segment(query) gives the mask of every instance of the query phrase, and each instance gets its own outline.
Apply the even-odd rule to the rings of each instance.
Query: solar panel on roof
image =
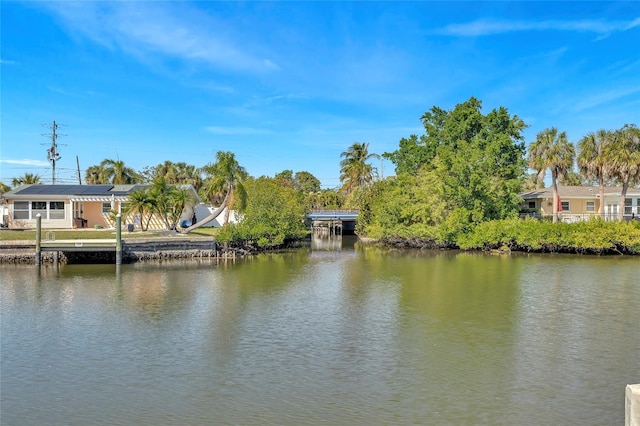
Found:
[[[112,185],[31,185],[16,193],[22,195],[111,195],[110,189],[114,186]]]
[[[56,195],[69,196],[76,195],[80,196],[103,195],[125,195],[135,190],[146,188],[149,185],[121,185],[115,186],[110,184],[88,185],[43,185],[40,184],[27,187],[15,194],[26,195]]]

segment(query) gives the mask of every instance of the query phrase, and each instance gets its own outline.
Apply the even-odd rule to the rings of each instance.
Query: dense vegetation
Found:
[[[457,243],[460,248],[467,249],[515,250],[537,252],[562,252],[600,254],[640,254],[640,222],[635,221],[625,222],[606,222],[598,219],[589,221],[574,223],[558,223],[554,224],[548,221],[541,221],[533,219],[507,219],[505,220],[485,222],[474,227],[472,231],[459,236]]]
[[[524,139],[522,133],[526,126],[517,116],[512,116],[503,108],[494,110],[486,115],[481,114],[481,102],[472,98],[449,111],[434,107],[422,117],[426,133],[419,137],[413,135],[400,141],[400,149],[383,155],[396,165],[397,178],[376,182],[360,191],[351,202],[362,211],[358,224],[358,232],[374,238],[382,238],[390,235],[428,237],[443,241],[454,241],[457,234],[470,230],[473,225],[481,222],[517,216],[520,204],[519,193],[525,180],[526,172]]]
[[[354,192],[347,204],[361,210],[357,230],[359,234],[400,246],[431,247],[457,247],[465,249],[487,249],[505,246],[512,249],[540,251],[617,252],[637,253],[640,242],[637,224],[606,223],[600,220],[573,225],[517,220],[521,201],[518,195],[530,181],[526,175],[527,166],[534,170],[536,182],[542,182],[546,170],[550,170],[555,196],[557,200],[557,182],[580,179],[580,175],[573,171],[576,151],[565,133],[554,128],[542,130],[529,146],[527,162],[522,132],[527,126],[516,116],[511,116],[505,108],[495,109],[483,116],[480,101],[471,98],[449,111],[434,107],[422,116],[425,134],[420,136],[414,135],[401,139],[398,150],[382,155],[396,165],[396,178],[377,181]],[[598,131],[598,144],[594,144],[590,134],[578,144],[578,166],[584,180],[596,179],[602,186],[606,183],[622,185],[621,206],[629,186],[640,183],[640,133],[636,126],[626,125],[618,131]],[[550,219],[555,222],[555,213]]]
[[[303,193],[291,187],[283,186],[279,179],[263,177],[256,179],[250,179],[246,183],[248,203],[246,208],[242,213],[242,219],[238,224],[230,223],[221,229],[216,238],[222,242],[232,242],[237,241],[263,248],[282,246],[288,240],[293,240],[303,238],[307,233],[304,221],[307,211]]]

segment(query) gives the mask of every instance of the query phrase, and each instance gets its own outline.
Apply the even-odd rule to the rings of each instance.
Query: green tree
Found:
[[[125,163],[121,160],[106,159],[101,162],[99,166],[102,170],[101,180],[105,183],[110,183],[115,185],[130,184],[137,183],[140,179],[139,175],[131,168],[125,165]]]
[[[435,156],[435,150],[436,146],[432,144],[427,144],[428,138],[424,136],[411,135],[407,138],[402,138],[399,143],[399,149],[389,153],[383,153],[382,157],[391,161],[395,164],[395,169],[396,175],[408,173],[417,173],[422,166],[432,161]]]
[[[345,203],[345,196],[338,191],[330,189],[323,189],[318,191],[306,193],[306,204],[310,210],[317,209],[341,209]]]
[[[306,194],[316,192],[321,190],[321,183],[314,175],[309,172],[305,171],[300,171],[295,173],[293,180],[293,184],[294,188]]]
[[[304,224],[307,212],[304,206],[303,197],[301,193],[293,188],[282,185],[278,178],[261,177],[257,179],[250,179],[246,184],[248,202],[246,210],[241,216],[240,224],[232,224],[224,228],[218,236],[220,240],[239,239],[254,241],[259,247],[271,247],[280,246],[288,240],[300,238],[307,232]]]
[[[226,212],[224,218],[224,225],[228,225],[230,209],[234,208],[241,212],[246,206],[246,191],[243,184],[248,177],[248,173],[237,161],[233,153],[219,150],[216,154],[216,162],[207,165],[203,167],[203,171],[210,176],[205,181],[201,190],[204,198],[212,202],[224,194],[224,197],[219,207],[211,214],[190,227],[186,228],[183,232],[188,232],[201,226],[216,218],[224,211]]]
[[[42,182],[41,178],[39,175],[30,173],[25,173],[24,175],[17,178],[13,178],[12,180],[12,184],[14,187],[22,185],[31,184],[41,184]]]
[[[557,128],[553,127],[544,130],[538,133],[535,141],[530,144],[529,149],[529,166],[536,171],[539,180],[543,180],[547,169],[550,169],[551,173],[553,200],[553,204],[552,211],[554,224],[557,220],[558,206],[558,179],[564,177],[572,168],[574,162],[575,150],[572,144],[568,141],[566,132],[559,132]]]
[[[605,148],[611,143],[613,136],[613,132],[602,129],[595,132],[591,132],[582,138],[578,144],[578,151],[577,162],[580,172],[588,179],[592,179],[597,180],[599,188],[599,195],[600,203],[597,214],[604,215],[604,197],[605,181],[609,176],[609,165],[606,160],[605,155]]]
[[[344,159],[340,163],[340,180],[342,184],[341,190],[348,195],[357,188],[361,188],[371,183],[377,174],[377,169],[367,162],[373,158],[380,159],[380,155],[368,152],[369,143],[355,143],[346,151],[341,153],[340,157]]]
[[[446,239],[455,237],[456,233],[482,221],[517,216],[520,204],[519,193],[524,182],[526,169],[524,139],[521,133],[527,126],[518,116],[512,115],[502,106],[484,115],[481,110],[481,102],[473,97],[448,111],[435,106],[421,117],[426,133],[420,137],[413,135],[408,139],[402,139],[398,150],[384,155],[396,164],[396,178],[375,183],[368,191],[353,197],[360,211],[358,232],[377,237],[382,235],[411,236]]]
[[[624,127],[616,131],[610,143],[605,146],[604,151],[605,162],[609,165],[611,174],[622,186],[620,201],[620,206],[618,220],[621,221],[624,219],[624,204],[628,187],[640,183],[640,129],[634,125],[625,125]]]
[[[276,174],[274,177],[279,183],[280,185],[288,187],[293,187],[294,183],[293,178],[293,171],[289,169],[285,170],[281,172]]]

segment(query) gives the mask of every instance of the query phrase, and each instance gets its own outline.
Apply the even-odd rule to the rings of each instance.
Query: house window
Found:
[[[111,203],[104,203],[103,201],[102,206],[102,213],[105,214],[109,214],[111,211]]]
[[[65,206],[63,201],[53,201],[49,202],[49,219],[65,219]]]
[[[570,211],[570,205],[569,201],[561,201],[562,211]]]
[[[21,220],[36,219],[39,213],[42,219],[65,219],[65,205],[64,201],[52,201],[48,202],[44,201],[14,201],[13,218],[17,220]]]
[[[632,212],[632,199],[630,198],[625,198],[624,207],[624,214],[626,215],[630,215]]]
[[[29,213],[29,201],[14,201],[13,206],[14,204],[13,215],[14,220],[22,220],[30,218]]]
[[[34,219],[36,218],[39,213],[43,219],[47,219],[47,202],[45,201],[32,201],[31,204],[31,218]]]
[[[591,212],[591,213],[595,212],[595,201],[587,201],[586,204],[586,212]]]
[[[536,207],[536,202],[534,201],[529,201],[528,204],[528,208],[531,209],[535,209]]]

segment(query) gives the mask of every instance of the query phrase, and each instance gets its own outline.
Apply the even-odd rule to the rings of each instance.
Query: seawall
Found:
[[[198,237],[192,238],[181,236],[123,239],[122,248],[123,262],[128,263],[147,261],[156,261],[166,259],[189,259],[222,258],[226,259],[240,257],[250,254],[248,250],[236,248],[226,248],[216,243],[215,239],[210,237]],[[41,256],[42,263],[53,263],[57,260],[62,263],[115,263],[115,251],[90,252],[42,251]],[[5,241],[0,244],[0,264],[35,264],[36,247],[34,241]]]

